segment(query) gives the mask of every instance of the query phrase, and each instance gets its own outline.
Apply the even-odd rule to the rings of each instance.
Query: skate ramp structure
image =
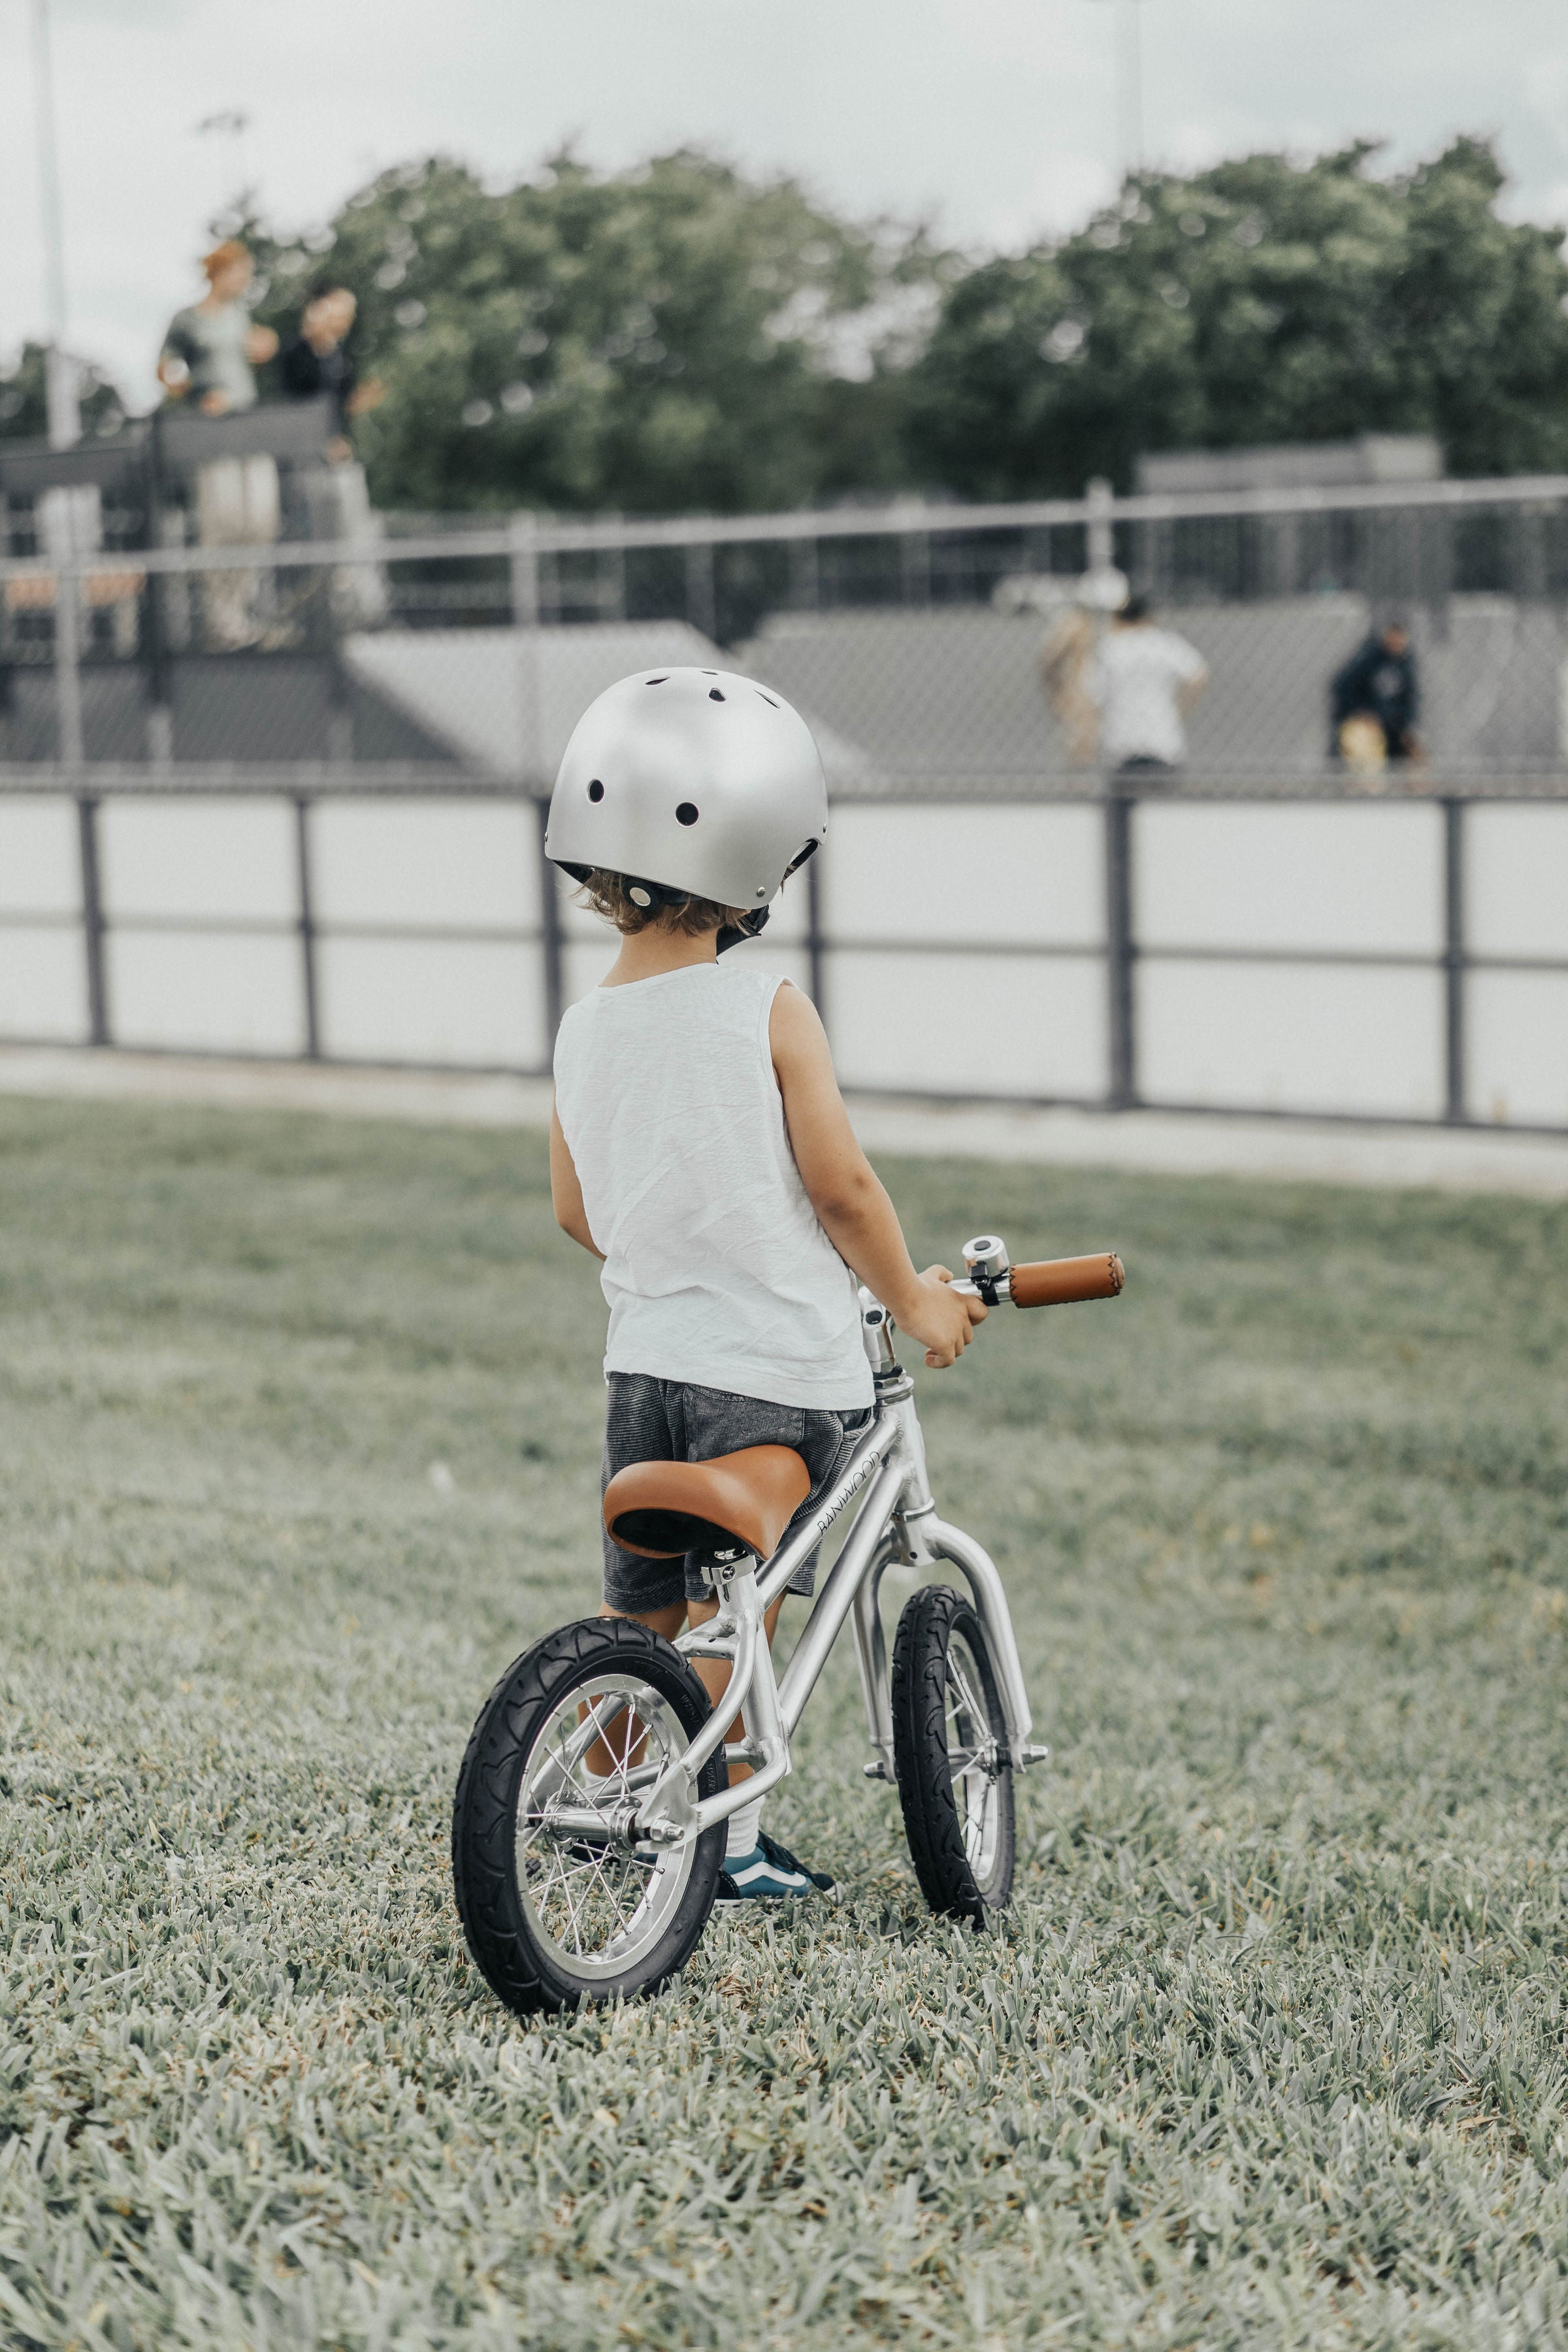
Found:
[[[684,621],[519,627],[387,630],[349,638],[342,650],[346,669],[358,687],[394,712],[422,737],[444,744],[453,758],[470,770],[549,788],[577,719],[595,698],[623,677],[664,666],[733,669],[737,660]],[[813,710],[810,715],[832,787],[868,781],[869,763],[830,719]]]

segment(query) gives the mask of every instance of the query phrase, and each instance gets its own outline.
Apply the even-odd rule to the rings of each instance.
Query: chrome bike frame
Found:
[[[1032,1721],[1005,1591],[996,1567],[980,1545],[935,1512],[910,1380],[895,1358],[888,1311],[862,1287],[862,1332],[876,1383],[876,1416],[842,1479],[766,1561],[756,1567],[747,1559],[716,1567],[720,1605],[715,1618],[678,1636],[675,1646],[686,1655],[729,1659],[732,1671],[724,1696],[687,1749],[666,1766],[637,1769],[627,1778],[637,1797],[625,1832],[632,1842],[681,1846],[775,1786],[792,1769],[791,1740],[837,1634],[852,1611],[872,1757],[867,1775],[891,1780],[893,1759],[889,1662],[879,1608],[880,1580],[889,1565],[957,1569],[966,1580],[991,1650],[1005,1724],[1007,1762],[1021,1771],[1050,1753],[1030,1740]],[[775,1677],[763,1620],[767,1610],[857,1496],[855,1518],[781,1679]],[[751,1777],[709,1799],[697,1798],[698,1778],[738,1711],[746,1738],[724,1746],[725,1760],[752,1765]]]

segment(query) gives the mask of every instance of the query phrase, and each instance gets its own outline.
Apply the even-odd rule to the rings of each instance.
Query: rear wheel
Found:
[[[659,1770],[684,1752],[710,1713],[707,1695],[690,1666],[668,1643],[628,1620],[591,1620],[562,1627],[521,1654],[493,1690],[476,1726],[460,1772],[454,1809],[452,1847],[457,1902],[468,1948],[497,1997],[519,2014],[651,1992],[681,1969],[701,1935],[713,1902],[725,1840],[723,1822],[684,1846],[654,1848],[629,1834],[627,1825]],[[699,1778],[699,1797],[715,1796],[726,1783],[722,1753],[710,1759]]]
[[[901,1613],[895,1641],[891,1681],[894,1767],[909,1844],[921,1890],[934,1912],[983,1924],[1009,1901],[1015,1867],[1014,1790],[1005,1725],[984,1628],[971,1602],[943,1586],[918,1590]]]

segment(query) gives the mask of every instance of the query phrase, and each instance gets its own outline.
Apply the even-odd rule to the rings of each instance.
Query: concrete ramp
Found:
[[[666,665],[733,669],[741,665],[687,623],[668,622],[594,624],[538,628],[392,630],[353,636],[343,646],[344,660],[353,677],[428,735],[441,739],[464,765],[476,772],[550,783],[572,731],[587,703],[624,676]],[[864,780],[868,765],[861,752],[806,704],[803,710],[816,735],[831,785]]]

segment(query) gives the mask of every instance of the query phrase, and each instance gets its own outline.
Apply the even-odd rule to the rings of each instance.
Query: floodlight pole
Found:
[[[1143,168],[1144,144],[1141,15],[1143,0],[1113,0],[1116,15],[1116,107],[1120,168],[1122,177]]]
[[[79,387],[76,365],[66,352],[67,310],[63,224],[47,0],[32,0],[35,96],[48,336],[45,352],[48,438],[53,448],[72,446],[80,437]]]

